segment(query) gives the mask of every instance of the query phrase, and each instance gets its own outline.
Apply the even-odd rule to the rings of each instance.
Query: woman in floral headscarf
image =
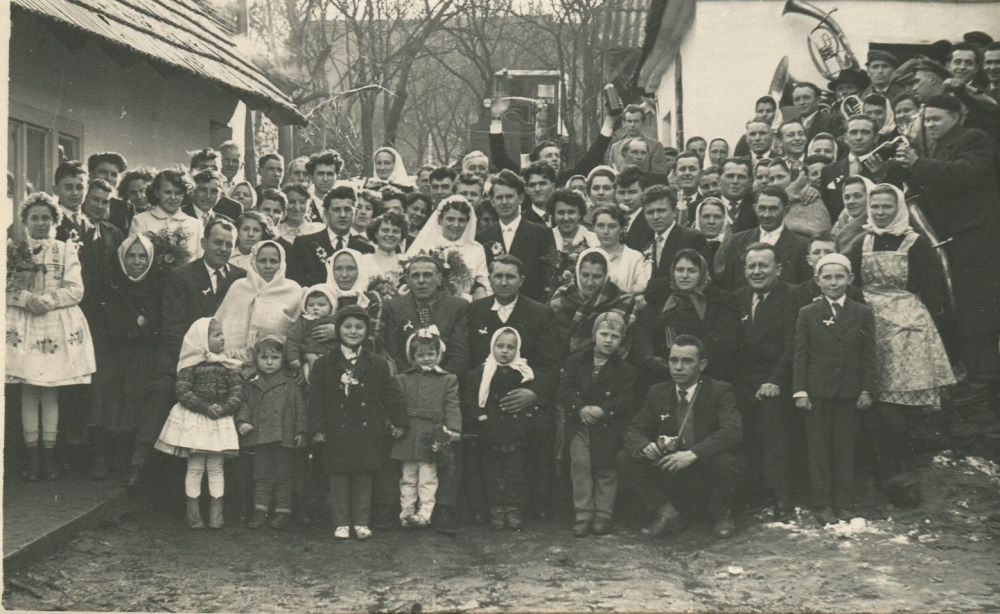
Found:
[[[670,291],[661,309],[648,308],[641,313],[636,325],[634,347],[636,356],[654,382],[669,378],[668,358],[673,339],[682,334],[694,335],[704,343],[710,361],[706,375],[730,382],[734,358],[733,341],[738,335],[738,319],[721,290],[712,283],[708,263],[700,253],[690,248],[679,251],[673,259]]]
[[[619,313],[625,321],[627,330],[635,319],[635,300],[633,295],[624,292],[609,279],[609,257],[600,247],[584,249],[577,262],[575,279],[558,289],[550,301],[550,306],[553,310],[564,355],[593,347],[592,331],[595,319],[602,313],[613,311]]]

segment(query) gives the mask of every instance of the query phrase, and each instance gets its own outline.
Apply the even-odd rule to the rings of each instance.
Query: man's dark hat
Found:
[[[873,49],[868,52],[867,59],[867,63],[869,64],[874,61],[883,61],[888,63],[895,68],[900,65],[899,59],[893,54],[887,51],[878,49]]]
[[[963,34],[963,42],[969,43],[980,46],[986,46],[994,42],[994,39],[987,33],[979,31],[973,31]]]
[[[347,318],[351,317],[359,319],[370,325],[370,316],[364,309],[357,305],[351,305],[342,308],[337,311],[335,315],[335,326],[338,330],[342,324]]]
[[[851,84],[857,86],[860,91],[865,88],[870,84],[870,80],[864,71],[842,70],[837,77],[828,83],[828,89],[833,92],[837,86],[844,84]]]
[[[940,94],[929,97],[923,104],[927,107],[937,108],[956,113],[960,112],[962,108],[960,101],[953,94]]]
[[[925,58],[918,62],[915,67],[915,71],[926,71],[934,73],[943,79],[947,79],[952,76],[945,66],[933,60]]]

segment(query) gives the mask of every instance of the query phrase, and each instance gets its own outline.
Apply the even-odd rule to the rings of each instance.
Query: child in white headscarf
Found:
[[[185,482],[188,528],[195,529],[204,528],[199,505],[203,474],[208,473],[208,485],[211,498],[209,528],[220,529],[224,527],[222,501],[224,490],[223,460],[227,456],[237,456],[239,448],[238,437],[233,418],[240,408],[243,384],[239,372],[242,362],[224,356],[225,342],[221,325],[212,318],[202,318],[195,321],[185,335],[177,368],[176,397],[178,401],[171,410],[154,448],[162,452],[186,458],[188,464]]]
[[[493,334],[491,341],[491,352],[482,366],[470,373],[467,389],[471,395],[475,391],[475,398],[466,400],[468,404],[478,408],[478,419],[481,424],[481,435],[484,446],[484,467],[492,527],[498,530],[508,528],[519,530],[522,525],[521,510],[525,502],[525,462],[528,430],[534,417],[533,408],[526,411],[510,412],[503,410],[501,401],[512,390],[532,387],[535,373],[520,354],[522,344],[520,334],[513,327],[502,327]]]

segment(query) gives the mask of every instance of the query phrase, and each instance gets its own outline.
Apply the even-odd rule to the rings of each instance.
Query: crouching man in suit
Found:
[[[683,521],[678,508],[687,515],[700,512],[704,504],[715,523],[715,534],[722,538],[731,536],[735,529],[731,511],[732,502],[742,467],[736,452],[742,436],[741,421],[730,384],[701,376],[709,363],[703,344],[695,337],[681,334],[674,341],[670,351],[669,362],[672,381],[657,384],[650,388],[643,408],[634,416],[624,435],[624,449],[619,456],[620,478],[625,486],[633,488],[646,510],[657,515],[653,523],[642,529],[642,535],[653,536],[680,530]]]

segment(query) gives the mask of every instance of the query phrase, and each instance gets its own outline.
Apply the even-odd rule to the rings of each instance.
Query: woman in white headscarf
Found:
[[[855,284],[862,288],[866,303],[874,309],[878,375],[876,412],[882,427],[877,443],[884,469],[889,476],[897,477],[907,470],[907,438],[905,413],[911,408],[940,408],[940,389],[956,382],[934,319],[944,312],[945,295],[942,273],[928,239],[911,228],[908,209],[903,192],[891,184],[879,184],[869,192],[866,234],[852,245],[848,254],[855,272]]]
[[[721,199],[714,197],[707,197],[699,203],[695,210],[693,228],[705,235],[707,242],[706,259],[714,277],[716,276],[714,263],[723,245],[727,244],[732,234],[731,229],[732,222],[725,205]]]
[[[364,187],[368,189],[378,189],[386,185],[391,185],[407,190],[412,189],[413,183],[406,170],[402,157],[397,150],[391,147],[385,146],[377,149],[373,155],[373,164],[374,176],[365,181]]]
[[[299,314],[301,308],[302,288],[295,282],[285,278],[287,263],[284,250],[276,240],[264,240],[253,246],[246,278],[233,282],[214,317],[221,325],[226,341],[227,353],[242,357],[255,343],[258,338],[268,333],[284,337]]]
[[[405,258],[410,258],[422,252],[431,252],[435,250],[456,251],[461,255],[470,277],[461,289],[462,293],[477,299],[489,295],[492,291],[489,282],[485,251],[481,244],[475,241],[476,219],[475,211],[466,198],[459,195],[452,195],[440,202],[435,210],[406,251]]]

